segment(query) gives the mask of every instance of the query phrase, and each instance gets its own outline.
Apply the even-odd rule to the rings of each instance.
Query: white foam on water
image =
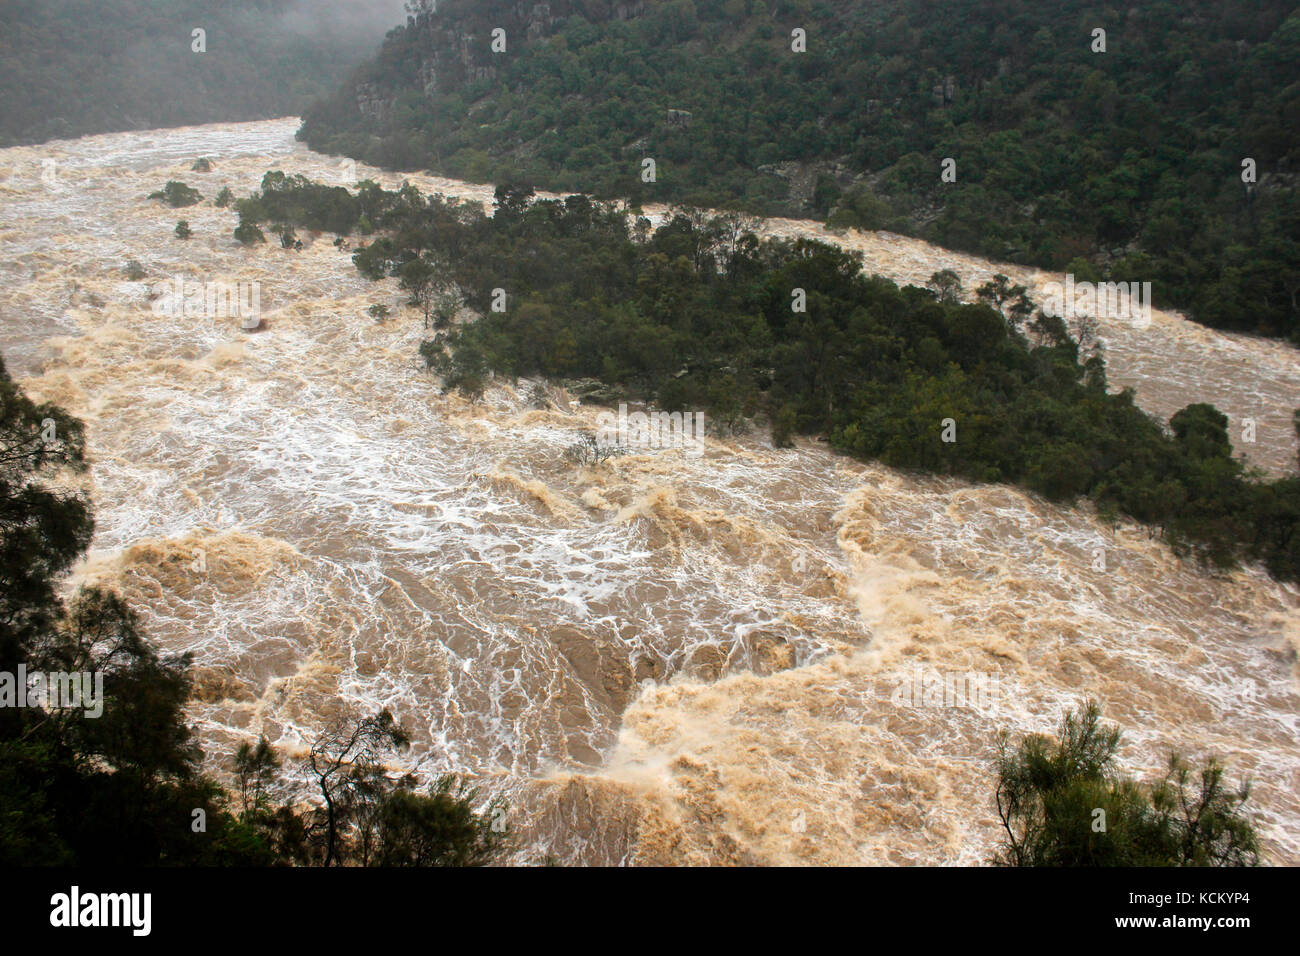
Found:
[[[711,441],[702,458],[669,451],[629,456],[583,470],[563,455],[598,408],[528,409],[529,383],[495,385],[478,407],[443,394],[419,362],[420,321],[408,308],[380,326],[365,314],[370,303],[401,304],[395,282],[367,283],[329,236],[310,237],[303,252],[236,244],[233,213],[209,204],[222,185],[246,196],[271,168],[337,182],[339,163],[295,145],[293,119],[109,135],[0,151],[0,317],[6,359],[32,395],[59,402],[87,421],[98,532],[79,579],[121,588],[142,611],[150,637],[167,650],[195,652],[197,696],[190,710],[213,771],[225,772],[236,744],[260,732],[293,754],[344,708],[390,707],[415,738],[406,766],[468,772],[512,799],[527,859],[548,852],[574,862],[982,862],[996,843],[989,764],[998,731],[1051,731],[1064,708],[1095,695],[1126,732],[1123,766],[1144,776],[1158,772],[1169,748],[1227,757],[1235,773],[1251,772],[1270,860],[1300,862],[1300,746],[1297,742],[1297,590],[1249,569],[1214,578],[1182,563],[1141,527],[1108,528],[1088,511],[1058,508],[1010,488],[910,477],[834,455],[814,441],[775,451],[759,435]],[[1192,401],[1212,401],[1236,420],[1256,415],[1258,441],[1239,450],[1278,473],[1295,462],[1290,410],[1300,404],[1300,368],[1285,345],[1216,333],[1159,311],[1148,330],[1102,319],[1112,383],[1135,385],[1141,405],[1162,417]],[[952,267],[971,289],[999,270],[1038,289],[1054,277],[958,255],[897,235],[828,233],[816,224],[772,219],[769,234],[816,236],[863,252],[870,270],[913,283]],[[175,279],[260,283],[266,331],[246,336],[235,319],[155,315],[148,305],[153,283]],[[920,665],[945,673],[994,673],[1013,692],[989,710],[897,706],[892,692]],[[357,166],[357,176],[490,203],[492,188]],[[174,211],[146,198],[171,178],[199,187],[205,203]],[[45,158],[55,158],[59,190],[39,178]],[[128,258],[146,269],[144,284],[124,280]],[[196,234],[184,243],[171,230],[183,216]],[[215,164],[205,175],[188,168],[201,155]]]

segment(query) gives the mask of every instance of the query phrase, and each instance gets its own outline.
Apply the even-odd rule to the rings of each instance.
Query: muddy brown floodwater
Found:
[[[76,579],[121,589],[140,610],[153,641],[196,656],[195,724],[211,770],[224,774],[237,743],[264,734],[292,758],[338,713],[389,706],[414,738],[405,765],[425,775],[455,769],[510,799],[520,862],[639,863],[982,863],[997,841],[989,764],[998,731],[1050,731],[1065,709],[1092,695],[1125,730],[1124,769],[1157,774],[1169,749],[1227,759],[1233,779],[1249,774],[1270,862],[1300,863],[1299,594],[1251,568],[1214,578],[1180,561],[1141,527],[1103,525],[1086,509],[1060,508],[1008,487],[919,479],[835,455],[814,441],[777,451],[760,435],[708,442],[703,456],[656,450],[578,469],[563,453],[600,412],[557,394],[556,411],[531,408],[528,384],[494,387],[478,407],[442,394],[417,359],[421,331],[392,280],[369,284],[325,235],[298,252],[233,242],[234,213],[210,205],[221,186],[247,195],[270,168],[349,185],[366,176],[392,187],[400,177],[311,153],[293,141],[296,119],[102,136],[0,151],[0,320],[5,358],[32,396],[58,402],[87,422],[98,533]],[[1212,401],[1239,424],[1256,419],[1256,443],[1237,446],[1257,466],[1282,474],[1296,459],[1290,411],[1300,404],[1300,369],[1287,346],[1209,331],[1160,311],[1148,327],[1102,318],[1112,384],[1132,386],[1145,409],[1162,417],[1193,401]],[[815,224],[773,219],[766,232],[820,237],[863,252],[868,270],[908,283],[952,267],[970,288],[1000,270],[1040,291],[1053,275],[992,264],[887,234],[830,235]],[[247,336],[234,318],[156,314],[149,290],[174,279],[258,284],[268,328]],[[983,698],[898,697],[916,675],[980,675]],[[146,198],[171,178],[199,187],[204,203],[174,211]],[[411,175],[421,189],[489,201],[492,188]],[[398,316],[379,325],[365,313],[374,302],[394,306]],[[183,216],[195,233],[186,243],[171,234]],[[145,268],[143,282],[126,280],[128,259]],[[207,174],[189,170],[200,155],[214,163]]]

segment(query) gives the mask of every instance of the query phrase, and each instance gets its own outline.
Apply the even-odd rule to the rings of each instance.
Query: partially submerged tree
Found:
[[[797,429],[797,412],[791,405],[783,404],[773,413],[771,421],[771,439],[775,448],[788,448],[793,447],[793,436]]]
[[[578,440],[565,451],[565,458],[578,465],[599,465],[611,458],[626,454],[628,449],[617,442],[601,441],[594,433],[584,431],[579,434]]]
[[[383,801],[379,817],[379,845],[375,860],[379,866],[480,866],[494,861],[507,846],[508,830],[505,824],[505,803],[498,797],[489,802],[482,811],[475,811],[472,805],[478,793],[454,774],[438,777],[425,796],[406,789],[397,789]]]
[[[410,294],[409,302],[421,309],[425,328],[429,327],[434,316],[438,318],[438,328],[449,324],[460,304],[459,298],[454,294],[446,264],[429,256],[425,255],[406,262],[400,269],[399,287]]]
[[[280,766],[280,762],[273,749],[265,737],[259,737],[257,744],[253,745],[247,742],[242,743],[236,752],[234,762],[237,779],[239,784],[242,809],[245,814],[263,807],[265,791]]]
[[[962,283],[960,277],[953,269],[943,269],[932,274],[926,286],[933,291],[940,302],[946,304],[959,304],[962,288]]]
[[[434,295],[430,311],[434,328],[439,329],[445,329],[453,323],[463,303],[463,297],[454,288],[446,288]]]
[[[307,764],[324,800],[324,824],[326,835],[324,866],[330,866],[341,862],[341,831],[347,824],[347,814],[357,792],[368,787],[376,771],[382,769],[381,756],[392,749],[402,749],[409,745],[409,738],[386,709],[374,715],[360,719],[350,726],[336,725],[322,733],[310,749]]]
[[[298,251],[303,249],[303,242],[297,238],[296,232],[291,224],[283,223],[275,223],[270,227],[270,231],[279,237],[282,248],[291,249]]]
[[[241,222],[234,231],[234,238],[243,245],[249,245],[261,242],[265,242],[265,237],[262,231],[257,225],[247,222]]]
[[[995,864],[1010,866],[1250,866],[1258,864],[1258,843],[1253,824],[1241,810],[1250,793],[1248,783],[1233,791],[1224,785],[1223,768],[1213,759],[1196,775],[1182,758],[1172,755],[1165,779],[1146,788],[1119,775],[1112,765],[1122,735],[1118,727],[1102,725],[1098,704],[1091,702],[1064,717],[1056,740],[1030,734],[1013,749],[1004,733],[998,746],[996,804],[1006,838],[994,857]]]
[[[1034,312],[1034,306],[1027,293],[1027,287],[1023,285],[1013,285],[1008,277],[999,273],[994,276],[992,280],[981,285],[976,292],[978,299],[990,305],[1004,318],[1011,333],[1019,333],[1021,324]]]
[[[392,775],[381,758],[392,749],[404,749],[410,741],[387,710],[355,721],[346,730],[338,726],[325,732],[311,748],[307,763],[325,801],[319,813],[325,835],[324,866],[352,863],[363,866],[476,866],[495,861],[507,848],[506,804],[500,797],[493,798],[476,811],[478,791],[453,774],[438,777],[425,794],[416,792],[416,778],[410,774]]]
[[[149,198],[161,200],[173,208],[185,207],[197,204],[202,198],[199,191],[182,182],[176,181],[168,181],[163,190],[150,194]]]

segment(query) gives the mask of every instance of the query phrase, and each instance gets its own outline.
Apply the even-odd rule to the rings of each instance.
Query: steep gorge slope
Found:
[[[343,153],[376,165],[652,202],[739,203],[759,213],[827,217],[835,224],[893,230],[1004,261],[1154,283],[1157,299],[1215,327],[1293,337],[1300,314],[1300,207],[1295,190],[1300,124],[1300,21],[1293,0],[1143,0],[1120,9],[1088,0],[1044,4],[1031,0],[887,0],[877,3],[728,0],[553,0],[549,3],[448,0],[410,18],[340,91],[307,110],[300,136],[316,150]],[[941,181],[943,160],[955,160],[956,181]],[[795,29],[806,32],[806,52],[793,52]],[[642,181],[645,159],[655,159],[655,182]],[[1105,52],[1094,52],[1097,29],[1105,31]],[[1243,161],[1253,163],[1253,182],[1243,182]]]

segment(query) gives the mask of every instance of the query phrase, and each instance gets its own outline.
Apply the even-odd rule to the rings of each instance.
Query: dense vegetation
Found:
[[[299,135],[316,150],[345,153],[374,164],[612,197],[826,217],[834,224],[900,231],[1005,261],[1153,283],[1157,302],[1184,308],[1207,325],[1300,339],[1300,203],[1294,185],[1300,154],[1300,18],[1294,0],[1143,0],[1118,6],[1092,0],[879,0],[553,0],[542,7],[505,0],[446,0],[389,34],[381,50],[341,90],[308,109]],[[794,28],[806,29],[807,53],[792,52]],[[956,160],[956,182],[940,181],[944,158]],[[642,182],[642,160],[656,160],[656,181]],[[506,30],[505,52],[490,49],[494,28]],[[1106,53],[1093,52],[1095,28],[1106,29]],[[1257,183],[1242,181],[1245,158],[1255,162]]]
[[[1034,734],[1013,748],[1005,735],[1000,742],[996,804],[1006,837],[995,858],[997,864],[1017,866],[1251,866],[1258,864],[1258,839],[1252,820],[1242,811],[1250,791],[1248,783],[1233,791],[1225,785],[1223,767],[1212,759],[1197,773],[1178,755],[1171,755],[1166,776],[1153,786],[1141,786],[1119,775],[1112,764],[1122,736],[1117,727],[1102,725],[1098,706],[1091,702],[1064,717],[1056,741]]]
[[[495,801],[476,811],[477,794],[449,776],[420,793],[411,778],[392,779],[379,760],[388,748],[403,746],[406,737],[386,711],[329,729],[314,742],[305,769],[320,791],[320,804],[274,804],[267,795],[281,761],[264,740],[241,749],[232,766],[240,789],[234,799],[200,769],[201,756],[182,713],[189,695],[188,658],[159,655],[143,637],[134,612],[115,594],[84,588],[65,601],[58,593],[62,578],[88,546],[94,525],[85,498],[61,480],[85,471],[83,424],[50,404],[37,405],[23,394],[0,363],[0,865],[264,865],[283,864],[464,865],[488,862],[500,854],[507,836],[503,806]],[[29,692],[27,679],[37,674],[97,673],[103,681],[100,707],[68,707]]]
[[[597,380],[605,394],[647,399],[669,410],[705,410],[716,427],[735,428],[765,416],[779,445],[793,433],[824,433],[840,449],[902,468],[1019,484],[1059,502],[1089,496],[1106,512],[1125,514],[1160,528],[1174,546],[1220,567],[1258,558],[1280,579],[1300,578],[1300,479],[1259,480],[1232,453],[1225,416],[1208,404],[1193,404],[1174,415],[1167,430],[1135,406],[1131,392],[1108,392],[1105,367],[1085,320],[1072,329],[1030,306],[1024,291],[1001,276],[975,292],[981,301],[962,304],[957,276],[940,272],[927,290],[864,275],[854,255],[818,242],[756,239],[743,216],[680,209],[658,230],[615,205],[583,197],[535,201],[531,190],[498,186],[495,214],[488,218],[479,205],[424,196],[410,184],[394,192],[365,181],[355,194],[272,171],[258,194],[237,202],[243,230],[263,222],[376,235],[354,252],[354,263],[368,278],[395,277],[438,331],[420,350],[448,386],[479,396],[491,374]],[[461,300],[482,318],[449,328]]]
[[[331,91],[373,46],[402,9],[396,0],[373,0],[370,9],[344,19],[338,5],[313,0],[0,0],[0,95],[5,105],[0,114],[0,147],[121,130],[298,115],[311,100]],[[206,52],[193,52],[193,29],[206,29]]]

